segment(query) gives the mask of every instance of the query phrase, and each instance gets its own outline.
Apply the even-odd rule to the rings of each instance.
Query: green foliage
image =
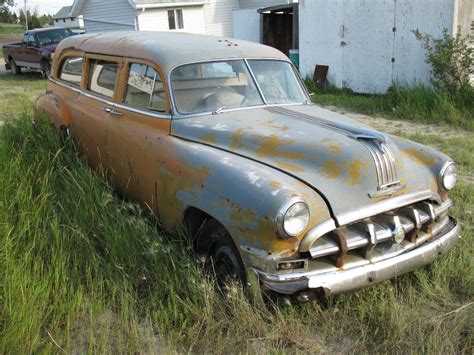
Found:
[[[28,11],[27,9],[26,13],[28,20],[28,29],[33,29],[40,28],[42,27],[42,23],[40,21],[38,13],[36,8],[32,14],[29,9]],[[22,25],[25,26],[25,15],[24,10],[20,12],[19,20]]]
[[[431,65],[432,83],[438,91],[455,93],[455,92],[468,90],[472,91],[473,89],[470,83],[470,76],[474,74],[474,48],[471,43],[474,39],[473,35],[463,36],[459,28],[455,37],[451,36],[446,28],[443,31],[443,37],[438,39],[428,34],[421,33],[419,30],[413,31],[417,39],[421,42],[423,47],[426,51],[426,62]]]

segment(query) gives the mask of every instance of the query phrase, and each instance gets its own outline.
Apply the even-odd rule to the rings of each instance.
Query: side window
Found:
[[[93,59],[90,62],[88,89],[93,92],[103,95],[107,97],[112,98],[114,94],[115,86],[118,70],[118,63],[114,62],[101,60],[97,60]]]
[[[124,99],[124,103],[132,106],[148,110],[163,112],[166,110],[166,97],[163,83],[159,74],[152,68],[146,65],[140,64],[130,64],[129,76],[127,82],[126,91]]]
[[[80,85],[82,77],[83,69],[83,57],[68,57],[63,63],[59,74],[59,78],[67,82],[72,83],[76,85]]]
[[[28,36],[28,40],[27,45],[29,47],[35,47],[36,45],[36,43],[35,38],[33,34],[31,34]]]

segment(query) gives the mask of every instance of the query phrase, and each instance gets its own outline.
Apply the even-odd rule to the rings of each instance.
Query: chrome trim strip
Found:
[[[450,219],[454,227],[438,238],[410,251],[388,259],[345,270],[337,270],[324,273],[314,271],[286,274],[273,274],[255,270],[259,273],[260,280],[266,288],[274,290],[281,293],[291,294],[312,289],[322,289],[326,296],[333,295],[369,286],[395,277],[417,269],[434,261],[454,247],[460,238],[460,226],[454,219]]]
[[[314,242],[322,236],[333,230],[337,228],[335,221],[331,219],[323,222],[312,228],[305,236],[302,240],[299,245],[299,252],[307,252]]]
[[[439,200],[439,197],[430,190],[423,190],[421,191],[414,192],[392,197],[382,201],[377,202],[364,206],[336,215],[336,220],[339,226],[342,226],[359,220],[376,215],[380,213],[389,211],[425,200],[430,199]]]
[[[49,78],[50,81],[60,86],[71,90],[87,97],[103,103],[116,108],[130,111],[136,113],[142,114],[151,117],[161,119],[171,119],[171,115],[163,114],[159,114],[134,108],[129,106],[124,105],[120,103],[116,103],[98,96],[86,91],[81,89],[81,88],[69,85],[63,82],[53,78]]]
[[[362,138],[380,141],[381,142],[385,142],[386,138],[383,134],[376,132],[369,131],[340,123],[323,119],[316,116],[310,115],[304,113],[288,110],[279,105],[275,107],[269,107],[268,110],[275,113],[283,114],[296,119],[317,125],[322,127],[345,135],[350,138],[357,140]]]
[[[265,96],[262,91],[260,85],[259,85],[255,76],[251,68],[249,63],[248,63],[247,59],[244,59],[245,64],[257,89],[260,95],[262,100],[265,105],[268,105],[268,101],[266,100]]]

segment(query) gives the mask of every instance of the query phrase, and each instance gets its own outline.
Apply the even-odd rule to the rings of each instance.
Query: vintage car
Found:
[[[449,251],[459,239],[460,226],[447,212],[452,205],[447,193],[456,184],[457,168],[450,158],[428,147],[380,132],[349,118],[312,104],[301,78],[286,56],[276,49],[250,42],[200,35],[165,32],[119,32],[69,37],[58,46],[46,93],[36,101],[36,116],[45,116],[64,137],[71,137],[92,168],[102,168],[118,191],[153,212],[167,231],[174,231],[185,225],[193,239],[197,254],[209,260],[222,286],[231,278],[241,281],[250,295],[258,299],[263,292],[291,295],[301,301],[360,288],[394,277],[428,264]]]

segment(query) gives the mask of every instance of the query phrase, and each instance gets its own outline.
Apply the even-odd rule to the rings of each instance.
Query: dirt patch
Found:
[[[360,122],[371,126],[376,129],[390,134],[399,135],[401,134],[406,135],[414,134],[425,135],[441,135],[445,138],[470,137],[473,133],[446,125],[433,125],[397,119],[390,119],[378,116],[372,116],[364,114],[352,112],[333,106],[325,106],[325,108],[338,113],[343,114]]]

